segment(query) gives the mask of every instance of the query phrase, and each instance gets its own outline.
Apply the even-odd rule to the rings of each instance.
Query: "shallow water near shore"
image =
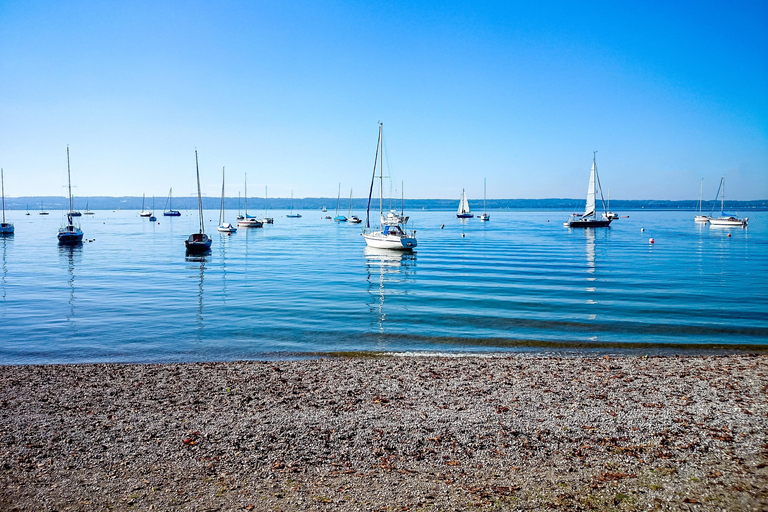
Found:
[[[357,226],[325,221],[319,211],[303,211],[300,219],[285,218],[286,211],[270,211],[276,224],[226,235],[215,232],[218,211],[205,211],[206,229],[213,239],[212,253],[204,257],[186,257],[183,241],[197,226],[196,212],[185,211],[180,218],[161,217],[153,224],[131,212],[96,211],[96,215],[79,219],[88,241],[76,248],[58,247],[55,234],[64,217],[59,211],[46,217],[11,211],[17,234],[0,240],[0,364],[99,362],[150,362],[285,358],[314,354],[348,352],[389,352],[476,353],[609,347],[613,350],[641,347],[649,352],[685,346],[703,350],[711,346],[764,348],[768,343],[768,212],[751,212],[749,228],[719,228],[693,223],[694,212],[629,211],[609,229],[570,230],[563,227],[566,211],[491,211],[491,221],[457,220],[453,211],[412,211],[409,226],[417,230],[418,250],[403,254],[367,249]]]

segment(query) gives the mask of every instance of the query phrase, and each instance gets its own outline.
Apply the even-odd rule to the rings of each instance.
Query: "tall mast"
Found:
[[[198,194],[199,217],[200,229],[199,233],[204,234],[203,225],[203,212],[201,198],[201,193],[199,176],[198,153],[195,149],[196,165],[197,184]]]
[[[245,217],[247,217],[248,216],[247,211],[247,173],[245,173],[244,194],[244,203],[245,207],[244,209],[245,213]]]
[[[225,168],[223,165],[222,172],[222,194],[221,207],[219,225],[222,225],[224,221],[225,211],[225,190],[224,186],[225,180]]]
[[[67,151],[68,173],[68,181],[69,203],[69,210],[70,214],[73,210],[72,205],[71,182],[70,159],[69,152],[69,147],[67,144]]]
[[[700,184],[700,192],[699,211],[700,216],[702,212],[702,202],[703,184],[703,179],[702,177]]]
[[[265,216],[269,215],[268,214],[268,205],[267,201],[268,193],[268,188],[265,184]]]
[[[723,175],[722,182],[722,187],[721,206],[721,213],[724,213],[724,200],[725,192],[724,177]]]
[[[404,183],[405,182],[401,181],[401,218],[404,214]]]
[[[0,168],[0,182],[2,190],[2,211],[3,209],[2,218],[3,218],[2,222],[5,223],[5,219],[4,198],[4,179],[3,170],[4,169]]]
[[[486,178],[484,178],[484,215],[486,212]]]
[[[380,142],[380,201],[380,223],[381,221],[381,216],[383,216],[383,123],[379,122],[380,126],[380,134],[379,138]]]

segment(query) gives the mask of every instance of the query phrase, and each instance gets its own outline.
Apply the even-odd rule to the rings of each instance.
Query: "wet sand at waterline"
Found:
[[[509,510],[589,509],[606,510],[768,510],[768,355],[625,357],[516,357],[392,357],[145,365],[101,364],[0,367],[0,465],[0,510]]]

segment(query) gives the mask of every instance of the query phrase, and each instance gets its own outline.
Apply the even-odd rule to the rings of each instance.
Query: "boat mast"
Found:
[[[0,168],[0,182],[2,190],[2,220],[4,225],[6,221],[5,217],[4,198],[4,179],[3,170],[4,169]]]
[[[722,182],[722,187],[721,206],[721,215],[724,215],[724,200],[725,192],[724,177],[723,175]]]
[[[348,216],[351,217],[352,208],[353,194],[353,189],[350,189],[350,194],[349,209]]]
[[[224,220],[225,204],[225,190],[224,186],[225,180],[225,168],[223,165],[222,172],[222,194],[221,207],[220,214],[219,225],[222,225]]]
[[[380,138],[379,136],[380,144],[380,223],[383,216],[383,123],[379,122],[380,128]]]
[[[702,203],[703,183],[703,179],[702,177],[700,184],[700,191],[699,210],[699,215],[703,214],[702,213]]]
[[[340,198],[340,182],[339,184],[337,200],[336,216],[338,217],[339,216]]]
[[[71,214],[72,210],[72,205],[71,182],[70,160],[69,151],[69,147],[67,144],[67,152],[68,174],[68,181],[69,203],[69,211]],[[71,218],[70,221],[71,223]]]
[[[268,205],[267,201],[268,193],[268,188],[265,184],[265,218],[268,214]]]
[[[401,181],[401,217],[405,216],[404,215],[404,183],[405,182]]]
[[[200,234],[204,234],[203,223],[203,213],[201,197],[201,193],[199,175],[198,153],[195,149],[196,165],[197,184],[198,194],[199,217],[200,229]]]
[[[245,177],[244,188],[245,189],[244,194],[244,207],[245,217],[248,217],[247,210],[247,173],[245,173]]]
[[[486,213],[486,178],[484,178],[484,216]]]

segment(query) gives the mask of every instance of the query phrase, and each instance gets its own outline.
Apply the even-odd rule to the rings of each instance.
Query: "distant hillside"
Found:
[[[540,209],[578,211],[584,207],[585,199],[573,199],[552,198],[548,199],[495,199],[487,201],[487,208],[492,210],[505,209],[536,210]],[[87,203],[90,210],[140,210],[142,205],[142,197],[117,197],[95,196],[95,197],[74,197],[74,209],[85,210]],[[611,209],[617,211],[649,209],[660,210],[698,210],[698,200],[675,201],[655,200],[612,200],[610,204]],[[31,197],[5,198],[6,209],[23,210],[39,210],[42,204],[46,210],[62,210],[67,208],[68,202],[66,197]],[[452,210],[458,207],[458,199],[405,199],[405,210]],[[325,206],[330,212],[336,208],[336,198],[298,198],[293,200],[294,210],[318,210]],[[768,210],[768,199],[749,201],[727,201],[726,210]],[[181,210],[197,209],[197,197],[179,197],[173,199],[173,208]],[[291,204],[291,198],[269,198],[269,209],[289,209]],[[248,201],[249,211],[256,212],[264,210],[264,197],[250,197]],[[203,197],[203,205],[205,209],[219,209],[220,197]],[[354,198],[353,209],[357,211],[365,210],[368,198]],[[470,199],[470,205],[474,211],[482,210],[482,199]],[[238,197],[226,198],[228,209],[238,209]],[[155,199],[155,209],[158,213],[163,210],[166,198],[162,200]],[[387,201],[384,207],[400,208],[400,200]],[[345,212],[349,207],[348,199],[342,199],[340,209]],[[708,212],[712,209],[713,201],[706,201],[703,209]],[[372,201],[372,208],[378,207],[378,199]],[[151,208],[149,201],[145,201],[145,207]],[[240,199],[240,205],[244,208],[244,200]]]

